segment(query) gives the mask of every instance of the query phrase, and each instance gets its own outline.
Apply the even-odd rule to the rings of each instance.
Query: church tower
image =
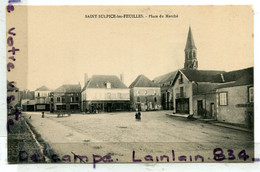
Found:
[[[197,53],[197,49],[195,45],[191,29],[191,27],[189,27],[189,29],[186,45],[184,52],[185,50],[185,58],[184,69],[188,69],[195,70],[198,68]]]

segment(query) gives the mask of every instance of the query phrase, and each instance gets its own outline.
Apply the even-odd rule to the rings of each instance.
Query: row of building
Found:
[[[246,125],[252,128],[253,122],[254,102],[253,67],[229,72],[213,70],[198,70],[197,50],[190,27],[189,30],[185,50],[185,59],[184,68],[176,70],[164,75],[157,77],[152,80],[143,75],[139,75],[128,88],[124,83],[124,76],[120,74],[120,77],[113,75],[94,75],[89,79],[87,74],[84,75],[84,84],[82,89],[80,84],[70,85],[63,85],[53,91],[44,86],[40,87],[33,92],[27,91],[20,92],[21,106],[23,110],[32,111],[42,111],[47,110],[53,112],[57,111],[84,112],[89,113],[140,110],[140,111],[155,110],[171,110],[175,113],[182,114],[188,114],[198,116],[205,118],[212,118],[224,122]]]
[[[94,75],[88,79],[88,75],[85,73],[84,86],[82,89],[80,84],[75,84],[63,85],[54,90],[51,90],[45,86],[40,87],[34,91],[20,91],[21,106],[23,111],[49,111],[53,112],[58,111],[63,111],[78,112],[80,111],[88,113],[107,112],[139,110],[141,111],[152,110],[161,110],[161,96],[160,87],[143,75],[138,76],[134,82],[128,87],[123,83],[123,75],[120,75],[120,78],[115,75]]]

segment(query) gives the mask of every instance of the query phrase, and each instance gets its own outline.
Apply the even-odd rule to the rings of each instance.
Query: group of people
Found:
[[[136,120],[140,121],[141,119],[141,114],[139,110],[137,113],[136,111],[135,118]]]

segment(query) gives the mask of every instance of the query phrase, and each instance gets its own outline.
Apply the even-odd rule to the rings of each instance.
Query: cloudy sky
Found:
[[[27,61],[27,67],[22,68],[27,71],[26,75],[28,79],[26,82],[20,78],[18,85],[21,89],[26,89],[34,90],[40,86],[45,85],[51,89],[55,89],[63,84],[76,84],[80,82],[83,87],[84,79],[84,73],[88,73],[89,78],[94,74],[108,74],[119,75],[124,72],[125,79],[125,83],[128,87],[134,79],[140,74],[144,74],[150,79],[167,73],[177,69],[183,68],[184,62],[184,52],[189,26],[190,24],[197,49],[197,55],[199,63],[199,69],[204,70],[222,70],[229,71],[253,66],[253,9],[249,6],[177,6],[109,7],[51,6],[32,6],[27,9],[27,35],[28,51],[25,57]],[[144,18],[105,19],[97,18],[85,18],[85,14],[120,14],[142,14]],[[149,18],[149,14],[156,15],[177,14],[179,18]],[[16,72],[20,73],[22,69],[16,69]]]

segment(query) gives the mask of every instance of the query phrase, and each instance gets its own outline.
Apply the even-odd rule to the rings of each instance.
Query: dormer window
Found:
[[[111,84],[112,83],[108,82],[106,84],[107,89],[111,89]]]

